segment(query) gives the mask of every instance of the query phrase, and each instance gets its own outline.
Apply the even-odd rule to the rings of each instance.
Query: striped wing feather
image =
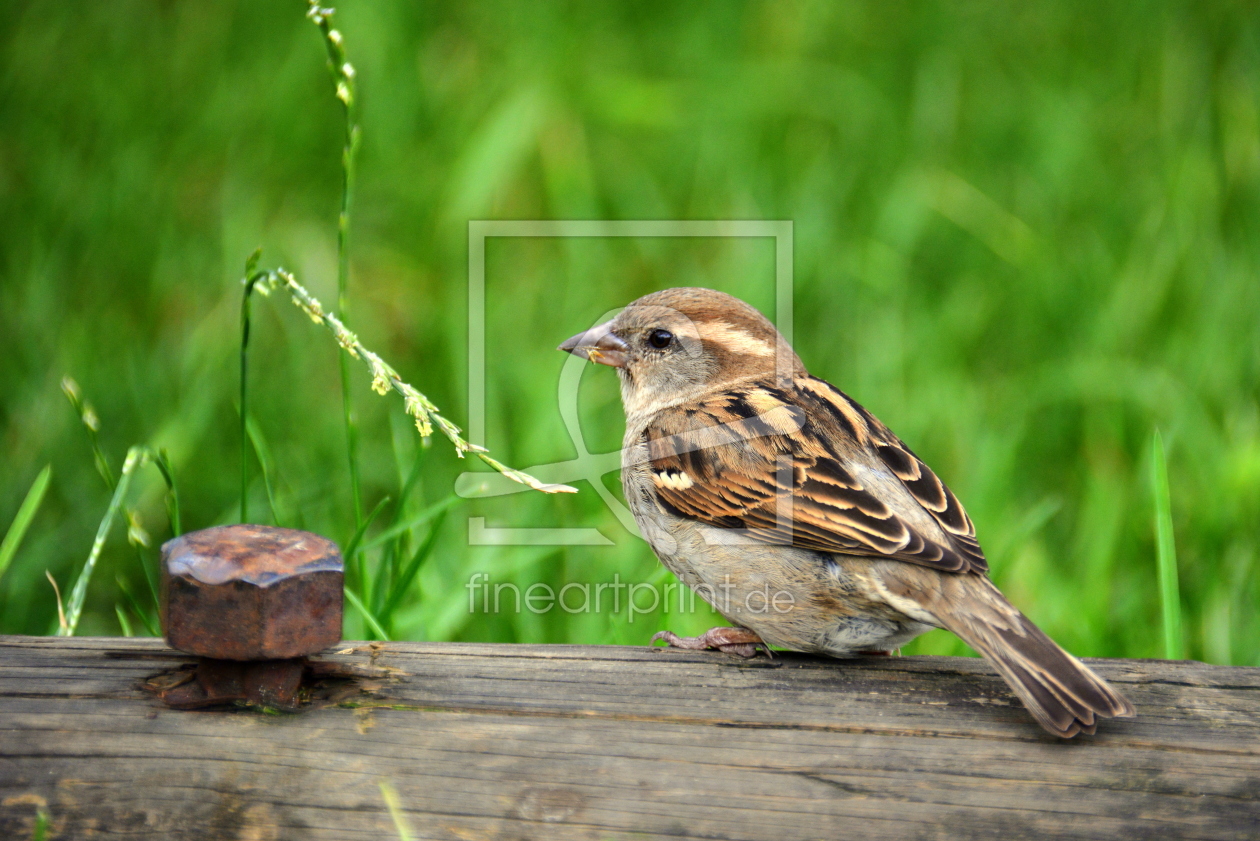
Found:
[[[749,538],[826,552],[891,557],[946,571],[987,571],[987,564],[975,536],[973,524],[955,496],[895,435],[863,408],[831,385],[812,377],[800,377],[790,390],[763,384],[741,385],[698,404],[665,410],[646,431],[652,475],[661,501],[673,513],[719,527],[745,529]],[[917,503],[929,517],[906,515],[905,506]],[[872,476],[872,469],[887,482],[858,481],[857,475]],[[907,493],[889,491],[901,486]]]

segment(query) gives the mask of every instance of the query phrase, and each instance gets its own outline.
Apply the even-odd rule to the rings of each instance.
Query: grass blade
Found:
[[[354,592],[347,588],[345,591],[345,597],[360,613],[372,631],[378,635],[379,639],[386,641],[390,640],[389,636],[376,618],[367,608]]]
[[[257,266],[261,257],[261,246],[247,258],[245,266],[245,276],[242,282],[244,286],[240,316],[241,340],[239,367],[240,423],[240,522],[248,523],[248,446],[247,441],[248,395],[247,385],[248,357],[248,346],[250,334],[252,294],[256,287],[265,295],[268,288],[265,282],[260,287],[258,282],[267,280],[267,272],[257,272]]]
[[[432,551],[445,518],[446,512],[442,511],[432,525],[429,532],[391,588],[388,599],[381,611],[381,615],[387,623],[392,623],[393,613],[424,562]]]
[[[1165,450],[1161,434],[1156,429],[1152,443],[1152,482],[1155,510],[1155,526],[1159,580],[1161,596],[1165,659],[1185,659],[1181,622],[1179,582]]]
[[[381,553],[376,574],[376,581],[373,587],[373,607],[381,617],[384,625],[393,631],[392,616],[381,612],[397,580],[400,560],[409,550],[411,531],[402,531],[384,542],[385,550]],[[409,472],[404,476],[396,434],[392,439],[394,446],[395,463],[399,468],[400,489],[398,501],[390,519],[389,528],[394,529],[406,512],[406,503],[418,481],[428,448],[429,439],[421,439],[422,445],[418,447]]]
[[[131,609],[140,620],[150,637],[158,637],[162,636],[158,629],[157,622],[143,609],[129,586],[122,577],[118,576],[116,580],[117,585]]]
[[[362,511],[362,494],[358,463],[358,431],[353,409],[353,404],[350,386],[349,359],[343,353],[339,358],[339,369],[341,373],[343,404],[343,416],[346,435],[347,455],[352,496],[352,504],[357,526],[361,527],[364,523]]]
[[[247,436],[261,468],[264,486],[274,525],[283,526],[278,510],[273,489],[272,478],[274,468],[270,450],[260,428],[254,419],[250,418],[246,421]],[[242,514],[246,513],[243,507]]]
[[[182,521],[179,496],[168,452],[164,447],[154,452],[154,461],[161,473],[168,489],[167,502],[167,511],[173,537],[182,536]]]
[[[46,577],[54,591],[55,600],[57,609],[59,630],[57,635],[64,635],[64,631],[68,627],[59,586],[51,573],[45,570]]]
[[[36,812],[36,817],[31,841],[46,841],[50,823],[50,815],[46,808],[42,806],[38,806]]]
[[[87,588],[109,532],[120,509],[132,477],[137,466],[147,460],[146,449],[141,447],[132,447],[128,451],[121,474],[106,512],[100,523],[90,554],[74,585],[69,596],[65,618],[58,632],[58,636],[74,636],[86,596]]]
[[[412,841],[413,837],[409,824],[403,812],[397,792],[387,780],[381,780],[378,784],[395,828],[399,841]]]
[[[17,551],[30,525],[42,502],[50,481],[52,469],[50,464],[42,469],[33,482],[0,544],[0,577],[2,577]]]
[[[463,501],[461,497],[453,494],[445,499],[428,507],[412,518],[403,523],[391,527],[383,531],[364,544],[363,549],[370,549],[401,534],[427,522],[453,506]]]
[[[365,600],[369,600],[369,584],[362,559],[362,551],[361,544],[365,533],[384,508],[390,501],[390,497],[386,496],[380,500],[365,520],[361,523],[344,551],[343,556],[347,569],[353,571],[352,581],[362,593]]]
[[[378,555],[373,583],[371,589],[372,600],[368,602],[386,626],[390,625],[388,618],[383,616],[380,612],[389,589],[389,585],[397,576],[398,554],[398,541],[386,544],[384,549]]]
[[[405,480],[401,482],[398,500],[390,524],[390,528],[397,526],[407,509],[407,502],[419,479],[429,449],[428,444],[430,439],[421,439],[421,444],[418,448],[410,469],[406,476]],[[400,457],[395,445],[395,463],[400,469],[400,479],[402,479]]]
[[[115,610],[123,636],[130,637],[134,636],[131,625],[121,604],[115,602]]]
[[[381,499],[368,516],[358,528],[347,546],[345,552],[346,558],[360,552],[360,545],[367,530],[384,508],[392,499],[388,496]],[[371,543],[363,546],[363,550],[377,544],[379,540],[374,539]]]

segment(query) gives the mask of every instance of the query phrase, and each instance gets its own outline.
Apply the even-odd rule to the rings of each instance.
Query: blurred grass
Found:
[[[467,220],[489,218],[794,219],[796,347],[807,364],[877,413],[944,477],[973,514],[1000,586],[1056,639],[1081,656],[1158,656],[1164,652],[1149,447],[1154,428],[1164,431],[1187,657],[1260,666],[1260,153],[1260,23],[1250,3],[1039,4],[1031,7],[865,4],[432,4],[346,2],[337,13],[357,75],[361,125],[349,291],[358,335],[458,421],[467,419]],[[110,496],[59,381],[72,374],[100,417],[99,445],[115,465],[136,442],[168,450],[186,530],[234,520],[239,499],[236,354],[241,262],[259,244],[326,302],[335,298],[343,117],[329,93],[324,47],[299,4],[70,4],[13,3],[0,39],[0,168],[0,331],[10,339],[0,375],[0,523],[10,523],[41,469],[51,462],[54,480],[0,584],[0,632],[51,633],[58,621],[47,569],[64,585],[82,565]],[[773,248],[768,240],[490,240],[487,255],[488,446],[515,467],[575,457],[557,408],[558,342],[636,296],[667,285],[700,284],[732,291],[773,314]],[[525,493],[460,504],[445,517],[389,630],[395,638],[644,643],[654,630],[700,631],[713,617],[618,613],[469,614],[467,580],[480,571],[497,583],[666,581],[655,560],[585,485],[571,498]],[[355,534],[335,346],[285,301],[255,304],[250,407],[254,452],[266,459],[276,518],[348,542]],[[413,425],[352,370],[365,510],[400,494],[419,451]],[[121,633],[116,605],[149,598],[141,563],[120,534],[106,544],[84,605],[80,633]],[[598,527],[615,546],[468,546],[470,516],[497,527]],[[401,510],[386,509],[367,539],[446,500],[464,463],[434,446]],[[594,368],[583,375],[580,414],[590,450],[614,450],[622,432],[614,377]],[[167,537],[163,482],[147,471],[133,505],[158,541]],[[931,633],[909,651],[962,653],[949,635]],[[250,491],[254,517],[270,515],[267,487],[255,468]],[[408,558],[428,540],[422,522],[398,556]],[[347,636],[367,632],[350,610]]]

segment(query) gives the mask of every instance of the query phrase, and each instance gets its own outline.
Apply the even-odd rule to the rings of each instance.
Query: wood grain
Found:
[[[344,645],[324,659],[388,668],[390,679],[335,706],[288,715],[243,711],[173,712],[139,688],[145,679],[189,660],[155,640],[0,637],[0,839],[29,839],[37,805],[45,804],[59,839],[397,839],[379,784],[394,786],[416,838],[451,839],[821,839],[1260,838],[1260,669],[1158,661],[1090,661],[1138,706],[1138,719],[1103,722],[1098,736],[1062,741],[1041,732],[985,662],[962,658],[866,658],[842,661],[783,654],[774,662],[648,648],[401,643]]]

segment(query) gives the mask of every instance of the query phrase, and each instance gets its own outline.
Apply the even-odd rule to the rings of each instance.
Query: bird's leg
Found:
[[[651,644],[663,639],[667,642],[667,646],[692,650],[704,650],[713,649],[747,658],[754,657],[760,648],[773,660],[773,655],[767,644],[755,633],[747,629],[735,627],[716,627],[697,637],[681,637],[668,630],[659,632],[652,637]]]

